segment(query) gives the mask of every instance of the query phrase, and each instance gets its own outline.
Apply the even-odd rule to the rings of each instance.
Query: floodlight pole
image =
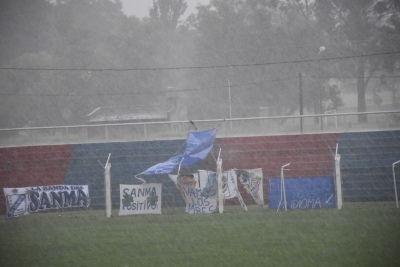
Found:
[[[395,162],[392,165],[393,179],[394,185],[395,195],[396,203],[396,207],[399,208],[398,196],[397,191],[396,181],[395,174],[395,165],[399,163],[400,163],[400,160]]]
[[[325,49],[324,45],[319,48],[318,59],[318,83],[319,99],[320,117],[320,128],[322,132],[323,130],[323,120],[322,116],[323,112],[323,106],[322,102],[323,98],[322,89],[321,75],[321,71],[320,56],[321,54]]]
[[[229,119],[232,119],[232,107],[231,92],[231,87],[230,80],[228,80],[228,89],[229,105]],[[230,120],[230,129],[232,129],[232,120]]]
[[[303,73],[299,72],[299,105],[300,123],[300,130],[302,134],[303,132],[303,117],[301,116],[305,115],[303,113],[303,99],[302,82],[302,74]]]

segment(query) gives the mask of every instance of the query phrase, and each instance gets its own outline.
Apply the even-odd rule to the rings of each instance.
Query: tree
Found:
[[[368,83],[375,71],[387,65],[388,59],[384,57],[365,57],[362,55],[384,52],[389,52],[397,44],[398,47],[398,40],[388,39],[387,36],[388,32],[399,32],[399,2],[395,0],[384,0],[380,1],[370,0],[356,0],[350,1],[332,0],[326,1],[316,1],[316,15],[320,25],[325,29],[328,34],[329,42],[336,45],[341,49],[343,56],[354,56],[350,70],[357,79],[358,108],[358,112],[366,112],[365,90]],[[367,116],[364,114],[358,114],[358,122],[363,123],[367,122]]]
[[[185,0],[153,0],[153,6],[150,10],[149,16],[151,20],[156,21],[162,26],[164,30],[170,31],[174,31],[177,27],[179,22],[180,17],[184,14],[187,8],[187,4],[186,4]]]
[[[115,96],[107,94],[114,88],[116,96],[121,89],[115,86],[109,74],[98,72],[92,72],[90,77],[82,78],[89,73],[78,69],[93,68],[120,67],[118,64],[123,56],[115,47],[116,36],[123,36],[124,32],[120,32],[122,23],[127,19],[121,10],[122,6],[120,2],[104,0],[78,1],[74,0],[56,1],[4,1],[9,3],[5,10],[1,9],[0,13],[10,20],[0,26],[4,29],[10,27],[9,31],[2,32],[5,39],[11,42],[5,49],[9,54],[2,51],[3,58],[7,57],[10,65],[14,67],[38,69],[33,71],[14,70],[2,80],[2,88],[7,94],[6,105],[10,107],[7,114],[7,124],[17,127],[23,126],[30,122],[29,126],[45,126],[83,123],[78,118],[83,117],[92,110],[92,104],[96,107],[100,104],[107,105]],[[54,70],[53,72],[45,69],[69,69],[69,71]],[[14,75],[19,78],[11,79]],[[9,105],[14,102],[18,105]]]
[[[0,48],[0,62],[3,64],[24,53],[35,53],[46,49],[51,41],[52,26],[51,19],[53,7],[49,1],[45,0],[30,1],[28,0],[18,0],[8,1],[2,0],[0,3],[0,33],[1,37]]]
[[[306,61],[317,57],[319,47],[325,45],[326,39],[322,30],[318,26],[313,13],[314,1],[268,1],[264,0],[252,1],[228,0],[210,1],[210,5],[199,7],[197,16],[191,18],[191,26],[197,30],[198,34],[197,48],[198,57],[195,61],[202,65],[240,65],[246,63],[289,62],[285,64],[274,64],[255,67],[235,67],[216,69],[194,74],[194,79],[198,79],[198,83],[206,87],[210,82],[214,82],[219,89],[213,99],[217,100],[221,103],[228,103],[221,98],[227,98],[227,94],[219,94],[219,90],[227,92],[228,80],[231,81],[233,101],[240,105],[268,106],[270,111],[271,115],[292,115],[299,106],[298,91],[298,72],[304,72],[306,78],[313,76],[313,83],[307,78],[305,89],[305,106],[316,113],[320,113],[318,92],[323,91],[317,82],[319,76],[317,63],[289,63],[295,61]],[[323,98],[329,95],[321,92]]]
[[[237,66],[246,63],[266,62],[274,56],[274,40],[276,39],[271,28],[271,15],[273,7],[266,1],[215,0],[210,2],[210,5],[198,6],[198,14],[189,18],[190,26],[197,32],[196,47],[196,53],[193,61],[200,66],[226,66],[219,68],[199,69],[191,71],[190,79],[194,81],[198,88],[204,88],[198,92],[204,97],[199,97],[204,103],[199,105],[211,107],[203,112],[195,112],[195,115],[199,115],[211,117],[219,117],[226,118],[230,116],[229,105],[233,106],[232,113],[233,117],[258,116],[259,106],[265,106],[267,102],[273,104],[270,100],[273,93],[277,92],[279,88],[273,88],[268,84],[266,76],[269,70],[262,66]],[[231,91],[231,102],[227,100]],[[209,112],[212,108],[215,112]]]
[[[307,0],[302,1],[294,0],[286,0],[277,2],[279,14],[279,33],[282,37],[280,39],[280,43],[287,45],[281,47],[281,54],[286,56],[285,60],[290,62],[294,60],[298,61],[312,59],[319,59],[313,63],[291,64],[290,68],[292,72],[300,72],[304,73],[304,100],[305,108],[315,114],[322,114],[324,111],[324,99],[329,96],[326,92],[325,85],[328,75],[328,68],[321,63],[320,59],[326,55],[327,51],[321,51],[320,47],[326,47],[326,37],[323,31],[318,25],[314,15],[315,2]],[[319,117],[314,117],[314,124],[322,123]],[[292,105],[292,113],[297,106],[297,105]],[[298,101],[293,103],[298,104]]]
[[[1,37],[0,48],[0,63],[1,67],[38,67],[38,61],[46,60],[42,51],[51,48],[52,18],[53,7],[49,1],[43,0],[34,1],[20,0],[13,1],[0,1],[0,33]],[[39,99],[33,96],[35,90],[40,79],[40,74],[27,71],[7,70],[0,70],[1,79],[0,77],[0,123],[1,127],[13,127],[32,126],[32,112],[41,106]]]
[[[165,67],[169,68],[174,67],[179,68],[174,71],[164,71],[154,72],[153,86],[147,89],[159,97],[154,97],[160,103],[164,105],[168,88],[175,88],[171,90],[180,90],[184,84],[185,78],[185,69],[180,70],[179,67],[186,66],[192,63],[191,61],[192,47],[191,43],[192,39],[192,32],[186,27],[181,19],[187,8],[186,0],[153,0],[153,7],[150,8],[149,17],[144,19],[144,29],[147,34],[144,38],[146,45],[145,51],[151,52],[147,63],[154,67]]]

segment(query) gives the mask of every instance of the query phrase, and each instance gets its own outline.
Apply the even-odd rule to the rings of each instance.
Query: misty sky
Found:
[[[126,15],[131,16],[133,15],[137,17],[142,18],[149,15],[149,10],[152,6],[153,0],[122,0],[123,6],[123,11],[124,11]],[[199,4],[204,5],[209,4],[210,0],[188,0],[186,2],[188,6],[185,16],[185,18],[192,13],[196,11],[195,7]]]

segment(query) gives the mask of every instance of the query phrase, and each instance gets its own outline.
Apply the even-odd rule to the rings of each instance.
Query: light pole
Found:
[[[322,92],[321,72],[320,61],[320,56],[321,54],[325,49],[324,45],[319,48],[318,59],[318,78],[319,96],[320,116],[320,126],[321,132],[323,129],[323,120],[322,116],[323,112],[322,97],[323,97]]]
[[[300,122],[300,128],[302,134],[303,132],[303,100],[302,81],[302,74],[303,73],[299,72],[299,104]]]
[[[228,80],[228,90],[229,106],[229,118],[232,119],[232,112],[231,97],[231,87],[230,80]],[[230,119],[230,129],[232,129],[232,122]]]

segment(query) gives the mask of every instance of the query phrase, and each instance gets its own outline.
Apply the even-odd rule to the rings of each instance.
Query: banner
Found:
[[[211,213],[215,211],[217,206],[217,198],[218,192],[217,181],[217,177],[215,172],[200,170],[197,173],[177,175],[169,175],[170,179],[174,182],[181,194],[186,204],[186,212],[191,213]],[[256,204],[264,207],[263,190],[263,175],[261,167],[256,169],[240,170],[232,170],[224,171],[222,177],[222,189],[224,193],[224,198],[229,199],[237,197],[242,207],[247,211],[247,208],[238,189],[238,182],[242,185],[248,195],[249,194]]]
[[[308,209],[331,208],[335,208],[335,202],[333,181],[333,177],[327,176],[325,177],[297,178],[284,178],[287,208],[290,209]],[[283,193],[281,183],[281,178],[268,178],[268,204],[269,208],[276,209],[279,207],[284,209],[284,204]]]
[[[236,174],[238,178],[239,183],[243,186],[245,190],[252,198],[255,203],[261,206],[264,206],[263,187],[263,173],[261,168],[256,168],[258,169],[236,170]]]
[[[211,150],[213,146],[217,131],[214,129],[209,130],[196,132],[190,132],[187,138],[186,143],[186,147],[184,153],[173,157],[166,161],[155,165],[149,168],[140,174],[144,175],[157,174],[168,174],[172,172],[177,165],[185,166],[189,166],[201,159],[204,159]]]
[[[90,203],[89,192],[88,185],[52,185],[48,186],[41,186],[17,188],[3,188],[6,200],[7,212],[7,218],[15,217],[28,214],[33,212],[37,212],[49,209],[69,208],[76,207],[89,207]]]
[[[224,194],[224,198],[226,199],[230,199],[236,197],[238,198],[239,202],[243,209],[247,211],[248,209],[241,195],[237,186],[237,177],[236,170],[231,170],[223,172],[222,180],[223,184],[222,186]]]
[[[237,183],[237,178],[236,171],[234,170],[230,170],[228,171],[224,171],[222,176],[222,180],[223,184],[222,186],[224,194],[225,199],[230,199],[238,196]]]
[[[216,173],[203,170],[201,170],[196,173],[192,174],[173,175],[169,175],[170,179],[175,183],[184,200],[186,204],[185,211],[190,214],[205,213],[210,213],[214,212],[217,208],[217,194],[218,190],[217,185],[217,180]]]
[[[149,184],[132,185],[120,184],[120,206],[119,215],[151,214],[161,214],[161,200],[162,184],[156,183],[147,183]]]

